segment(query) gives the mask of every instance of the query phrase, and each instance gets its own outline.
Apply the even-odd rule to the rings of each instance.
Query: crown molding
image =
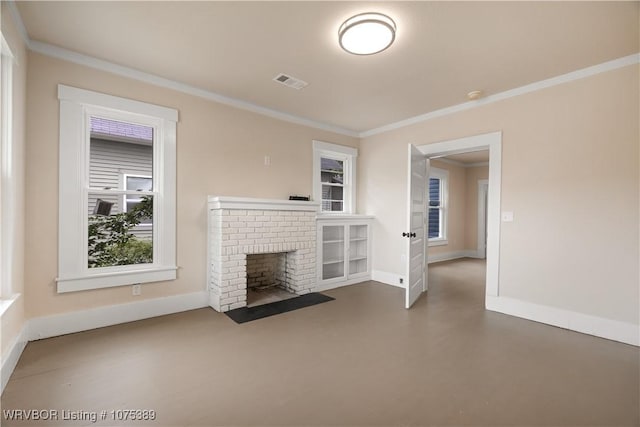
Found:
[[[636,53],[631,55],[613,60],[533,83],[485,97],[479,100],[466,102],[434,111],[363,132],[359,133],[359,138],[364,138],[375,135],[402,128],[436,118],[464,111],[510,98],[544,89],[628,66],[640,63],[640,53]]]
[[[20,36],[24,42],[29,49],[31,41],[19,11],[16,5],[15,0],[7,0],[6,3],[15,26]]]
[[[287,122],[352,137],[356,137],[360,134],[356,131],[327,124],[258,105],[238,99],[226,96],[178,81],[166,78],[117,64],[46,43],[30,39],[23,21],[14,0],[9,0],[8,4],[11,14],[20,34],[29,50],[48,56],[118,75],[209,100],[215,102]]]
[[[166,88],[212,101],[284,121],[351,137],[358,137],[358,133],[355,131],[326,124],[302,117],[293,115],[223,95],[187,84],[103,60],[38,41],[31,40],[30,49],[34,52],[59,59],[96,69],[157,86]]]
[[[42,54],[147,83],[177,91],[284,121],[351,137],[364,138],[445,116],[554,86],[640,63],[640,53],[634,54],[519,87],[485,97],[479,100],[467,102],[444,108],[365,131],[360,131],[338,127],[254,104],[180,82],[144,72],[45,43],[30,39],[14,0],[7,0],[10,12],[20,34],[29,49]]]

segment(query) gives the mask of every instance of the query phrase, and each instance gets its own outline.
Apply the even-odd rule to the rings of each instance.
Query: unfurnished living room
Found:
[[[640,426],[640,1],[571,2],[147,1],[1,1],[0,74],[0,379],[1,426]]]

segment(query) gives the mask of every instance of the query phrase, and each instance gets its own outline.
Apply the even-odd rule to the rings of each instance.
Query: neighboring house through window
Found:
[[[141,196],[142,192],[147,192],[152,191],[152,177],[144,175],[124,174],[123,175],[124,190],[141,192],[138,194],[125,194],[123,197],[123,212],[129,212],[145,200]],[[143,218],[139,226],[152,226],[152,218]]]
[[[339,213],[348,214],[355,213],[355,173],[357,153],[357,149],[350,147],[318,141],[313,141],[314,162],[313,166],[314,176],[314,200],[321,201],[321,213]]]
[[[175,146],[177,111],[172,109],[65,86],[59,84],[60,114],[60,172],[59,263],[58,292],[64,292],[157,281],[176,279],[175,252]]]
[[[429,246],[447,245],[447,212],[448,190],[448,171],[431,167],[429,175],[428,200],[429,209],[428,216],[428,234]]]

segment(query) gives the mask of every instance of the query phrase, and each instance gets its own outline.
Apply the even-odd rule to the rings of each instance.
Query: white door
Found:
[[[427,290],[426,227],[426,202],[428,174],[428,162],[425,156],[413,145],[409,145],[409,156],[408,163],[409,167],[408,180],[408,218],[406,231],[402,233],[407,243],[407,256],[406,275],[407,279],[405,305],[407,309],[411,307],[423,292]]]

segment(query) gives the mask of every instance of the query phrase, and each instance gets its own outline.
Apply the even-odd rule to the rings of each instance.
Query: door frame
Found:
[[[488,179],[482,179],[478,181],[478,195],[477,242],[477,256],[480,258],[486,258],[486,215],[488,187]]]
[[[486,275],[486,291],[485,306],[487,297],[495,297],[499,295],[499,263],[501,188],[501,157],[502,131],[488,133],[416,146],[427,158],[434,158],[474,151],[489,150],[489,164],[487,226]]]

